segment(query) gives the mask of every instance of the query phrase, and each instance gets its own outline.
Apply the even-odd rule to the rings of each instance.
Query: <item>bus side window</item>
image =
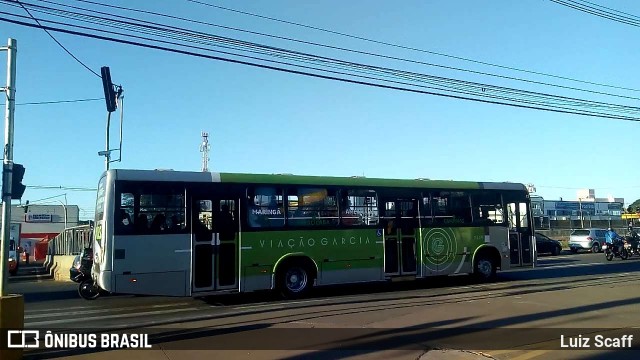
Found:
[[[140,234],[157,234],[182,233],[186,230],[185,213],[185,202],[182,188],[160,188],[156,190],[146,193],[140,195],[138,216],[136,219],[136,232]]]
[[[333,226],[338,225],[339,221],[336,191],[324,188],[314,188],[301,187],[288,189],[287,198],[287,221],[290,226],[310,226],[314,227]]]
[[[422,225],[429,225],[433,222],[431,204],[431,199],[428,193],[424,194],[423,194],[420,211],[420,219]]]
[[[453,215],[450,209],[449,194],[448,192],[436,192],[432,194],[431,200],[432,204],[433,222],[434,224],[438,225],[453,224]]]
[[[118,215],[116,219],[116,223],[115,225],[118,233],[128,234],[132,232],[134,228],[134,209],[135,199],[133,193],[121,193],[120,198],[120,207]]]
[[[379,218],[377,200],[377,193],[373,190],[348,190],[346,191],[341,191],[341,206],[340,211],[342,224],[348,226],[359,226],[363,225],[368,226],[376,226],[379,222]]]
[[[471,195],[473,209],[474,223],[481,225],[490,225],[502,223],[503,219],[501,211],[501,202],[502,202],[500,194],[495,192],[483,191],[485,192],[476,193]]]
[[[249,225],[254,228],[259,228],[280,227],[284,226],[285,219],[284,208],[284,201],[283,190],[278,188],[277,187],[258,187],[254,189],[249,189],[248,192],[249,199],[247,208]]]

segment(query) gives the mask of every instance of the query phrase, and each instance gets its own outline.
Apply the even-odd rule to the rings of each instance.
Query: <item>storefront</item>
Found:
[[[12,205],[11,216],[11,232],[12,238],[18,246],[19,258],[24,261],[27,252],[31,260],[42,260],[46,256],[47,242],[59,234],[66,228],[78,226],[79,220],[79,209],[77,205],[31,205],[27,206],[19,205]]]

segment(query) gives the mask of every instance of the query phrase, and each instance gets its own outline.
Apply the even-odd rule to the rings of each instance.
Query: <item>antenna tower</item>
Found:
[[[208,133],[203,131],[201,134],[202,138],[202,142],[200,146],[200,151],[202,154],[202,171],[204,172],[208,172],[209,154],[210,147],[208,139],[209,134]]]

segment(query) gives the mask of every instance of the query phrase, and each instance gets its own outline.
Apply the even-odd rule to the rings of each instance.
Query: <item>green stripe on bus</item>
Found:
[[[419,188],[430,188],[453,189],[480,189],[480,183],[471,181],[426,180],[396,179],[367,178],[359,177],[337,177],[315,176],[289,175],[251,174],[231,173],[220,173],[221,182],[238,183],[284,184],[291,185],[317,185],[340,186],[359,186],[382,187]]]

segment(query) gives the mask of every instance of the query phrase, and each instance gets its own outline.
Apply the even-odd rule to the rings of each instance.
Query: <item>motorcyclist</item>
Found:
[[[627,238],[631,243],[633,252],[638,253],[639,249],[640,241],[640,237],[633,227],[630,227],[628,231]]]
[[[605,240],[608,245],[608,246],[616,246],[615,250],[617,252],[615,253],[621,253],[623,244],[618,234],[610,227],[609,227],[605,236]],[[613,250],[615,249],[612,247],[612,251]]]

